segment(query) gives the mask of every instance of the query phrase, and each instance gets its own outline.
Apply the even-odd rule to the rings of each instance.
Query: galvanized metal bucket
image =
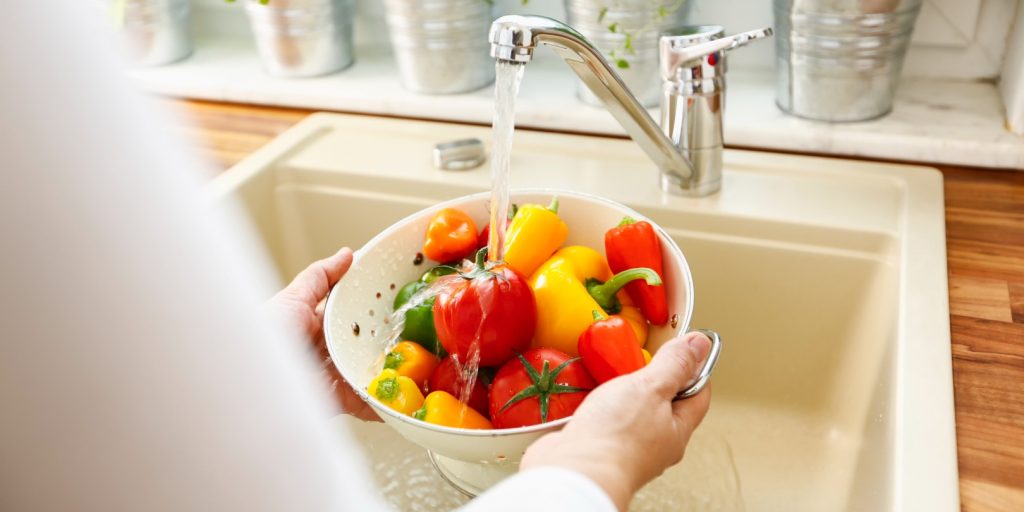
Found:
[[[265,6],[257,0],[247,0],[246,9],[262,64],[268,74],[280,77],[309,77],[325,75],[348,67],[354,61],[353,38],[354,0],[272,0]]]
[[[783,111],[800,117],[831,122],[863,121],[883,116],[891,111],[895,92],[916,19],[923,0],[774,0],[776,34],[777,86],[777,104]]]
[[[494,60],[489,55],[488,30],[493,19],[491,3],[484,0],[384,0],[391,42],[403,86],[411,91],[428,94],[449,94],[466,92],[481,88],[493,82],[495,74]]]
[[[658,44],[660,33],[671,28],[686,24],[691,4],[689,0],[565,0],[568,23],[582,34],[616,66],[618,74],[646,108],[660,104],[662,81],[659,75]],[[600,106],[601,102],[580,82],[577,87],[577,96],[588,104]]]
[[[114,16],[120,20],[119,31],[125,43],[128,59],[133,65],[144,66],[157,66],[179,61],[192,54],[192,45],[189,31],[190,9],[190,0],[123,0],[123,4],[109,0],[106,4],[123,10]]]

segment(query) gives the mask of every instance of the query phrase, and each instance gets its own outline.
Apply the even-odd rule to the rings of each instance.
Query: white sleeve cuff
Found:
[[[534,512],[572,512],[576,511],[597,512],[617,512],[616,507],[604,490],[590,479],[580,473],[564,468],[549,466],[527,470],[507,479],[479,496],[460,510],[464,512],[519,512],[523,510]]]

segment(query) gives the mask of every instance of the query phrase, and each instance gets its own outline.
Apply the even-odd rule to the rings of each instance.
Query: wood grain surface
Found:
[[[945,177],[947,247],[956,417],[962,511],[1024,511],[1024,172],[1000,171],[936,165]],[[166,100],[167,104],[182,114],[180,130],[220,168],[225,170],[309,114],[310,111],[205,102]]]

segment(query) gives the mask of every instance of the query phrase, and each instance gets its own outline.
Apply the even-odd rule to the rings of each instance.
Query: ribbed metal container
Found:
[[[916,19],[921,7],[920,0],[774,0],[777,62],[777,103],[781,109],[791,114],[809,119],[836,122],[864,121],[884,116],[891,111],[895,92]]]
[[[260,58],[267,74],[280,77],[309,77],[325,75],[348,67],[353,61],[353,40],[354,0],[271,0],[266,6],[255,0],[247,0],[246,8]]]
[[[391,43],[398,66],[402,85],[411,91],[428,94],[449,94],[466,92],[481,88],[493,82],[495,74],[495,61],[489,55],[488,30],[493,19],[491,3],[484,0],[384,0]]]
[[[184,59],[193,52],[189,30],[190,8],[190,0],[124,0],[122,21],[120,32],[127,49],[128,58],[132,64],[140,66],[155,66],[167,64]],[[115,5],[117,2],[109,1],[106,5]]]
[[[671,28],[686,24],[692,0],[564,0],[568,23],[582,34],[614,64],[618,61],[625,61],[616,68],[619,75],[644,106],[651,107],[659,105],[662,88],[658,65],[658,42],[660,33]],[[580,82],[577,87],[577,96],[586,103],[597,106],[602,103]],[[627,34],[633,34],[632,51],[625,47]],[[614,32],[609,28],[613,24],[616,28]]]

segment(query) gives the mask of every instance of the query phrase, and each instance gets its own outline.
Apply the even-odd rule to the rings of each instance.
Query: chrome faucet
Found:
[[[723,38],[724,30],[719,26],[703,26],[685,27],[660,38],[661,75],[664,80],[661,127],[655,122],[607,61],[582,35],[566,24],[547,17],[508,15],[494,21],[490,30],[491,55],[498,60],[526,63],[532,61],[534,49],[541,44],[551,46],[573,70],[660,169],[662,190],[688,196],[705,196],[717,192],[721,186],[723,141],[722,136],[722,116],[726,51],[772,34],[771,27]]]

